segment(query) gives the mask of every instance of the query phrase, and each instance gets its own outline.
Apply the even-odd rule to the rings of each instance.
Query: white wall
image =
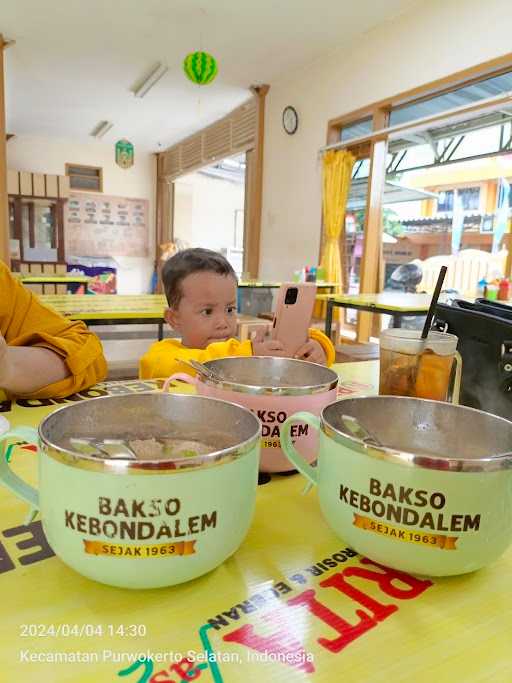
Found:
[[[133,294],[148,292],[154,261],[155,222],[156,164],[154,155],[136,150],[134,165],[129,169],[124,170],[115,163],[113,145],[94,140],[89,143],[78,143],[71,140],[24,136],[11,139],[7,145],[7,165],[9,169],[51,174],[65,175],[65,163],[71,163],[98,166],[103,168],[103,192],[108,195],[149,199],[149,257],[115,257],[118,264],[118,293],[123,294]]]
[[[260,276],[266,279],[290,278],[294,270],[317,260],[320,233],[321,195],[320,163],[317,158],[317,149],[326,144],[327,120],[374,102],[512,51],[510,28],[512,17],[512,2],[506,0],[429,0],[417,3],[416,8],[366,34],[355,42],[351,42],[349,26],[340,31],[340,49],[306,68],[272,84],[267,97]],[[281,121],[282,110],[287,105],[295,106],[299,115],[299,128],[295,135],[289,136],[283,131]]]

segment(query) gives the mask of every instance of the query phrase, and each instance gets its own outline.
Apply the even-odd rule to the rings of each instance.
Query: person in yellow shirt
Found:
[[[12,275],[6,265],[0,261],[0,395],[4,390],[8,395],[39,398],[63,397],[88,387],[105,378],[107,369],[100,340],[81,321],[70,321],[44,305]]]
[[[249,356],[253,355],[274,356],[283,355],[283,345],[275,340],[265,340],[262,333],[251,341],[239,342],[235,337],[237,325],[237,277],[229,262],[220,254],[206,249],[194,248],[179,252],[165,262],[162,273],[162,278],[169,307],[166,311],[165,317],[170,326],[181,335],[181,340],[169,339],[154,343],[140,361],[139,374],[141,378],[162,378],[177,372],[191,372],[180,360],[195,360],[201,362],[229,356]],[[322,332],[311,328],[309,340],[294,357],[312,362],[330,365],[334,362],[335,352],[332,343]]]

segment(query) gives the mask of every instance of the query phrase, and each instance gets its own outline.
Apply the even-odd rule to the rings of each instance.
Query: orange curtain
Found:
[[[344,233],[344,223],[346,207],[350,188],[352,169],[356,158],[348,151],[340,150],[325,152],[323,160],[323,217],[325,236],[325,242],[321,261],[321,265],[326,269],[326,279],[331,282],[336,282],[341,285],[343,276],[339,242]]]
[[[346,208],[351,182],[351,173],[356,158],[353,154],[345,150],[331,151],[325,153],[323,159],[323,191],[322,195],[323,215],[323,220],[325,239],[321,260],[321,264],[325,269],[326,281],[339,283],[335,291],[341,293],[344,273],[340,250],[340,239],[344,237]],[[325,303],[322,307],[322,314],[325,315]],[[338,312],[335,308],[334,315]]]

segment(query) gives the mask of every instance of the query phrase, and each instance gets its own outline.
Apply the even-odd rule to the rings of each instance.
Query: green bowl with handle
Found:
[[[342,400],[325,407],[320,418],[307,413],[294,414],[283,424],[282,447],[289,460],[318,490],[320,506],[324,517],[333,530],[357,551],[382,564],[411,573],[436,576],[461,574],[474,571],[496,560],[512,542],[512,422],[478,410],[448,403],[404,397],[378,396]],[[321,432],[317,466],[311,467],[298,454],[292,442],[291,429],[299,421],[308,423]]]
[[[107,396],[61,407],[41,421],[39,432],[25,428],[12,429],[0,437],[0,481],[41,515],[44,530],[51,547],[59,558],[82,575],[103,583],[126,588],[152,588],[173,585],[196,578],[215,568],[237,550],[247,533],[254,513],[258,475],[261,429],[260,421],[247,409],[220,400],[195,396],[146,393],[135,395]],[[13,473],[5,456],[6,446],[12,436],[37,443],[39,450],[39,489],[35,490]],[[154,437],[165,443],[198,442],[207,446],[207,454],[185,449],[176,457],[157,448],[154,453]],[[103,452],[106,443],[121,443],[121,453]],[[97,445],[83,448],[90,440]]]

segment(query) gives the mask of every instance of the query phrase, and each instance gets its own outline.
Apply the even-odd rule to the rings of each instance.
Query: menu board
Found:
[[[99,257],[118,256],[148,256],[148,200],[72,192],[65,206],[65,246],[67,255]]]

